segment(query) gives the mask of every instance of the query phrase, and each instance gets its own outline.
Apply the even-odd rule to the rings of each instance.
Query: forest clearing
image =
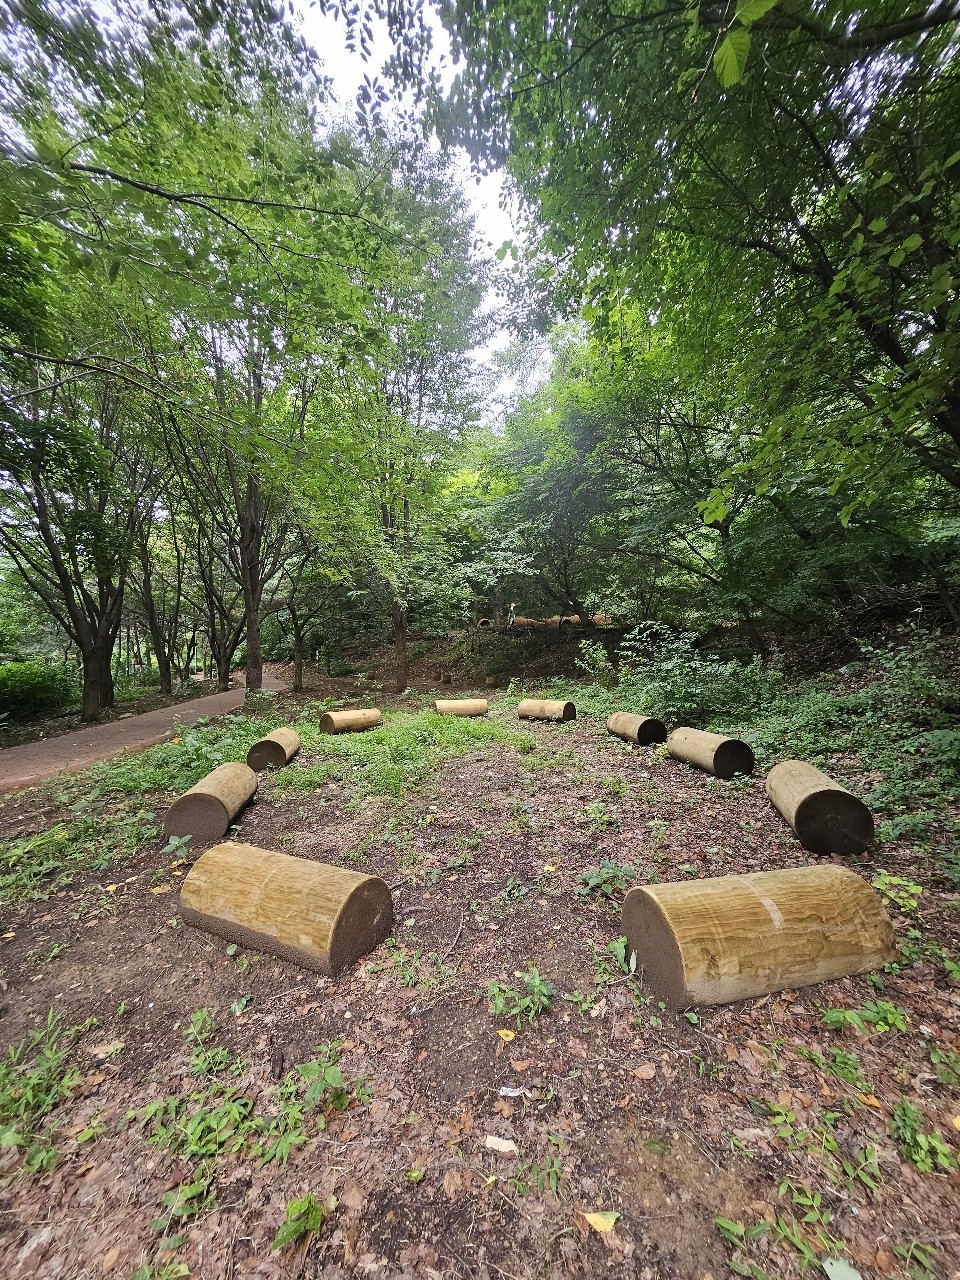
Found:
[[[302,697],[263,695],[259,707],[184,732],[179,740],[1,802],[0,822],[18,852],[4,881],[4,1034],[33,1045],[17,1067],[4,1067],[0,1107],[27,1140],[5,1150],[5,1170],[36,1170],[3,1193],[5,1275],[247,1276],[612,1274],[657,1276],[800,1275],[814,1259],[846,1258],[860,1275],[951,1274],[960,1260],[956,1228],[960,1025],[960,900],[936,849],[955,845],[956,802],[940,806],[933,769],[920,853],[901,799],[914,777],[897,777],[888,741],[917,733],[892,708],[937,703],[936,673],[891,658],[831,687],[836,729],[816,755],[856,791],[880,791],[881,846],[848,864],[879,888],[897,926],[897,955],[884,971],[716,1008],[669,1009],[645,989],[620,938],[620,902],[631,885],[809,865],[812,859],[770,804],[758,775],[723,781],[668,757],[663,746],[633,747],[603,731],[606,710],[638,691],[553,685],[578,699],[578,719],[565,724],[517,721],[518,694],[497,691],[483,720],[430,715],[435,690],[387,699],[382,727],[332,739],[317,732],[324,707],[357,704],[355,680]],[[274,723],[295,723],[305,745],[291,764],[264,776],[230,838],[381,876],[393,889],[396,923],[389,939],[338,977],[327,978],[182,925],[177,894],[199,848],[159,834],[165,805],[221,759],[238,759]],[[819,740],[824,691],[792,699],[744,729],[764,763]],[[302,1103],[318,1062],[336,1071],[311,1108]],[[849,741],[881,705],[888,709],[862,754]],[[311,1212],[276,1250],[291,1204]]]
[[[388,1280],[796,1280],[960,1280],[960,3],[945,0],[0,0],[0,1280],[244,1280],[381,1276]]]

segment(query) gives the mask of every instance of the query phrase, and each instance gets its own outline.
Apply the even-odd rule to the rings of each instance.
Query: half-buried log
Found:
[[[435,700],[435,709],[438,714],[465,716],[473,717],[486,715],[488,711],[488,701],[484,699],[459,699],[455,700]]]
[[[876,892],[859,876],[846,868],[830,864],[641,887],[630,890],[623,904],[622,929],[636,955],[645,986],[672,1007],[721,1004],[874,970],[894,957],[893,926]]]
[[[335,734],[344,732],[360,731],[378,726],[383,722],[382,712],[376,708],[333,711],[322,714],[320,721],[320,732]]]
[[[255,793],[257,786],[257,775],[248,765],[237,762],[222,763],[171,805],[164,818],[164,833],[168,836],[192,836],[196,842],[201,843],[221,839],[236,816]]]
[[[196,862],[182,884],[180,899],[182,920],[232,942],[280,957],[322,974],[335,974],[372,950],[389,934],[393,921],[392,898],[388,885],[380,878],[246,844],[224,842],[209,849]]]
[[[797,760],[789,760],[776,765],[767,776],[765,789],[773,804],[791,827],[804,847],[814,853],[824,855],[853,855],[862,853],[872,841],[874,834],[874,818],[863,801],[808,763]]]
[[[301,745],[300,735],[292,727],[280,727],[253,744],[247,754],[246,761],[248,766],[256,772],[260,772],[266,769],[284,767],[299,752]]]
[[[717,734],[690,728],[682,727],[673,731],[667,739],[668,752],[675,758],[692,763],[722,779],[730,779],[737,773],[749,774],[753,772],[755,761],[751,748],[745,742]]]
[[[576,710],[574,705],[571,701],[551,700],[523,699],[518,706],[518,718],[523,719],[547,720],[567,722],[576,719]]]
[[[606,723],[608,732],[628,742],[643,745],[666,742],[667,738],[667,730],[663,722],[653,717],[645,717],[630,713],[620,712],[610,716]]]

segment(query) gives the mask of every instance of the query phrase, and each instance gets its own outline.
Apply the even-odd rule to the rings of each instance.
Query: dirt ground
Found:
[[[56,1009],[66,1026],[98,1019],[76,1044],[83,1081],[61,1112],[55,1169],[23,1180],[16,1147],[0,1151],[0,1274],[6,1279],[134,1276],[226,1278],[309,1277],[639,1277],[645,1280],[721,1280],[732,1254],[713,1219],[769,1226],[737,1261],[743,1275],[798,1276],[805,1256],[840,1251],[862,1277],[960,1276],[960,1174],[923,1172],[901,1157],[889,1131],[892,1106],[908,1095],[960,1156],[960,1097],[930,1069],[929,1042],[960,1052],[960,989],[922,961],[885,980],[882,996],[907,1011],[907,1031],[831,1033],[819,1021],[823,1008],[859,1008],[879,993],[859,977],[717,1009],[669,1013],[616,969],[598,984],[598,958],[619,934],[619,902],[577,895],[580,874],[609,858],[664,880],[809,864],[808,856],[768,804],[761,778],[722,783],[648,748],[633,749],[606,735],[600,722],[583,719],[566,726],[533,724],[531,752],[496,745],[450,759],[403,801],[351,796],[336,782],[296,795],[268,776],[240,821],[238,839],[382,875],[394,890],[395,926],[390,942],[334,980],[224,944],[179,922],[177,891],[187,864],[157,847],[3,921],[1,1041],[13,1045]],[[168,1194],[191,1180],[191,1166],[148,1141],[138,1113],[151,1101],[192,1089],[184,1030],[203,1007],[215,1018],[218,1042],[245,1061],[237,1094],[267,1107],[277,1079],[335,1039],[344,1076],[369,1091],[278,1166],[227,1153],[215,1161],[214,1200],[182,1225],[183,1244],[164,1251],[154,1223]],[[494,980],[513,985],[531,963],[557,989],[552,1009],[522,1024],[492,1012],[484,990]],[[324,1226],[285,1249],[270,1250],[289,1201],[308,1192],[329,1207]],[[923,893],[927,934],[956,949],[960,928],[956,894],[934,885]],[[848,1084],[802,1055],[840,1046],[859,1055],[862,1080]],[[41,796],[27,793],[4,802],[0,817],[22,832],[46,819]],[[872,1185],[839,1171],[844,1157],[850,1169],[869,1166]],[[887,845],[882,865],[897,871],[898,848]],[[869,878],[878,866],[868,857],[854,865]]]

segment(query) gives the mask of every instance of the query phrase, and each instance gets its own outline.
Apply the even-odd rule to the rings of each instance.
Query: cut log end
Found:
[[[728,738],[718,747],[714,757],[713,773],[721,779],[728,780],[738,774],[751,775],[755,767],[755,760],[753,752],[749,745],[737,739]]]
[[[230,816],[222,802],[213,795],[189,792],[177,799],[168,811],[164,820],[164,835],[182,837],[191,836],[197,843],[208,843],[222,838],[230,824]]]

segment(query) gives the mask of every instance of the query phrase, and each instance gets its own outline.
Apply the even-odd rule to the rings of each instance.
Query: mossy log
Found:
[[[455,700],[435,700],[435,709],[438,714],[474,717],[486,715],[488,711],[488,701],[484,699],[459,699]]]
[[[666,740],[669,752],[673,757],[696,765],[719,778],[728,779],[739,773],[749,774],[753,772],[755,762],[753,752],[747,744],[739,740],[721,735],[690,728],[682,727],[673,731]]]
[[[878,969],[895,955],[893,927],[878,895],[864,879],[844,867],[824,865],[639,887],[626,894],[622,915],[622,929],[637,957],[637,967],[647,988],[673,1007],[722,1004]]]
[[[284,767],[299,751],[301,747],[300,735],[292,727],[280,727],[253,744],[247,754],[246,761],[248,766],[256,772],[260,772],[270,768]]]
[[[257,774],[247,765],[236,761],[220,765],[172,804],[165,815],[164,831],[167,836],[191,836],[199,843],[217,840],[223,836],[236,816],[255,793],[257,786]]]
[[[576,709],[572,701],[523,699],[518,706],[518,718],[523,719],[547,720],[567,722],[576,719]]]
[[[667,738],[667,729],[662,721],[653,717],[645,717],[630,713],[618,712],[610,716],[605,724],[608,732],[628,742],[641,745],[647,745],[666,742]]]
[[[874,821],[871,812],[863,801],[808,763],[796,760],[789,760],[776,765],[767,776],[765,787],[768,797],[793,830],[804,847],[814,853],[824,855],[854,855],[863,853],[874,837]]]
[[[380,878],[246,844],[223,842],[205,852],[187,875],[181,888],[180,905],[184,922],[254,950],[269,953],[323,974],[335,974],[374,949],[390,932],[393,921],[392,897],[388,885]]]
[[[333,734],[347,732],[360,731],[379,726],[383,721],[382,710],[375,708],[363,709],[332,711],[322,714],[320,721],[320,728],[321,732]]]

